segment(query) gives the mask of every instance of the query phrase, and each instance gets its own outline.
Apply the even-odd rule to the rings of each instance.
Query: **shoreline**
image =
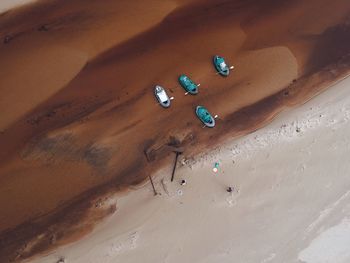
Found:
[[[62,214],[77,213],[81,218],[78,220],[83,223],[83,227],[79,226],[77,230],[73,229],[68,229],[68,231],[72,231],[72,233],[67,232],[59,242],[56,241],[56,235],[52,235],[55,231],[43,231],[49,240],[55,239],[54,243],[50,242],[46,248],[40,252],[35,252],[33,256],[29,256],[27,260],[35,262],[36,258],[40,258],[47,253],[50,254],[58,248],[77,243],[89,236],[91,231],[94,233],[95,229],[98,229],[100,224],[104,224],[103,222],[119,212],[117,200],[121,197],[122,199],[132,192],[136,189],[141,189],[148,185],[148,179],[147,177],[136,184],[121,187],[117,190],[104,190],[100,193],[94,190],[93,194],[94,198],[89,197],[89,203],[80,208],[81,202],[77,198],[77,204],[67,206],[68,211]],[[261,127],[257,129],[258,131],[271,124],[275,118],[279,119],[284,115],[288,114],[289,111],[298,110],[299,107],[303,107],[304,103],[300,106],[296,105],[290,106],[273,114],[272,117],[262,122]],[[340,80],[335,81],[335,84],[329,86],[325,85],[326,89],[319,86],[320,94],[317,96],[308,98],[306,103],[311,100],[315,99],[322,95],[322,93],[326,92],[343,81],[349,80],[349,75],[348,75]],[[20,254],[25,253],[36,247],[37,243],[41,244],[41,236],[38,236],[28,242]],[[163,163],[156,174],[162,174],[167,168],[170,172],[170,167],[167,163],[172,163],[173,156],[171,155],[163,159]],[[191,153],[189,160],[194,159],[194,163],[189,162],[189,167],[203,161],[197,147],[196,151]],[[211,143],[210,147],[214,147],[211,151],[215,152],[217,148],[223,147],[218,145],[226,143],[228,139],[223,136],[220,141],[218,141],[213,146]],[[231,136],[231,140],[238,141],[256,131],[251,131],[251,132],[240,134],[235,137]],[[58,231],[62,228],[61,223],[65,224],[65,220],[60,219],[61,222],[55,220],[58,224],[56,227]],[[71,215],[66,218],[70,221],[75,217]],[[155,175],[154,176],[159,185],[159,178]],[[149,185],[147,192],[152,190]],[[206,159],[206,155],[204,153],[204,159]],[[199,156],[199,161],[195,159]],[[56,214],[53,214],[53,218],[55,218]],[[188,160],[186,156],[184,160]],[[61,212],[61,208],[57,211]],[[105,186],[109,189],[111,187]],[[114,198],[115,195],[117,199]]]
[[[342,172],[327,173],[334,168],[345,169],[337,165],[345,160],[332,157],[331,153],[344,157],[350,150],[350,141],[345,137],[350,128],[350,76],[330,89],[301,106],[282,113],[270,124],[248,135],[226,143],[202,157],[198,156],[192,162],[179,167],[174,182],[170,182],[171,167],[164,168],[153,176],[156,188],[162,195],[154,196],[150,182],[124,196],[113,198],[117,205],[117,213],[107,218],[89,234],[78,242],[60,248],[46,256],[41,256],[30,261],[34,263],[46,263],[53,262],[62,256],[70,262],[78,263],[87,261],[114,262],[118,260],[125,262],[134,262],[143,258],[146,262],[155,261],[177,262],[190,258],[195,261],[215,259],[220,258],[221,262],[231,262],[232,257],[243,259],[247,262],[294,262],[298,259],[310,263],[319,262],[312,259],[320,252],[324,258],[338,262],[345,262],[350,256],[341,245],[338,250],[325,249],[321,252],[314,248],[320,242],[331,242],[333,236],[326,235],[335,229],[347,229],[346,218],[350,216],[350,209],[346,201],[350,196],[347,190],[350,182]],[[220,163],[218,174],[211,171],[215,162]],[[230,195],[226,191],[226,186],[234,186],[234,192]],[[334,141],[330,133],[339,134],[340,141]],[[181,179],[187,179],[187,184],[183,187],[179,183]],[[146,253],[149,247],[157,247],[157,250]],[[290,211],[300,211],[291,218]],[[325,186],[330,193],[323,195]],[[323,148],[333,141],[334,146]],[[196,242],[203,248],[196,250]],[[289,243],[287,249],[283,249],[284,243]],[[290,151],[286,156],[282,148]],[[252,227],[256,233],[248,231]],[[314,207],[308,207],[314,201]],[[309,192],[313,195],[316,199],[310,197]],[[317,166],[315,162],[324,164]],[[281,162],[276,164],[276,158]],[[308,186],[314,186],[309,191]],[[342,238],[346,238],[346,231]]]

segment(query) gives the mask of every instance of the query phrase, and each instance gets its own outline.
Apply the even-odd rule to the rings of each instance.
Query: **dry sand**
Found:
[[[15,7],[21,6],[35,2],[37,0],[2,0],[0,4],[0,16],[3,13],[8,11],[14,8]]]
[[[349,0],[267,1],[131,1],[94,1],[48,0],[4,13],[0,16],[0,35],[3,41],[0,47],[0,90],[3,95],[0,100],[0,142],[2,149],[0,156],[0,261],[19,260],[77,239],[91,230],[95,223],[115,211],[115,205],[106,206],[100,205],[106,196],[140,183],[151,173],[164,166],[173,157],[169,145],[185,147],[188,157],[228,140],[251,132],[270,122],[277,113],[289,107],[305,102],[348,74],[350,61]],[[196,104],[204,104],[211,111],[220,115],[220,122],[215,129],[203,129],[193,113]],[[224,55],[237,68],[228,79],[215,75],[211,61],[213,54]],[[155,102],[152,91],[155,84],[161,84],[170,90],[175,99],[170,109],[164,111]],[[194,80],[202,83],[200,94],[194,97],[185,95],[177,82],[177,76],[182,73],[189,74]],[[155,160],[148,163],[144,151],[153,149]]]
[[[117,197],[117,213],[106,220],[84,239],[74,244],[61,248],[50,255],[30,262],[41,263],[51,263],[64,256],[71,263],[154,262],[233,262],[256,263],[276,262],[333,263],[346,263],[350,261],[350,186],[348,157],[350,152],[350,77],[331,89],[299,108],[283,114],[268,126],[238,140],[228,142],[214,150],[196,158],[177,170],[175,182],[170,182],[170,167],[161,171],[156,177],[155,186],[160,195],[154,197],[150,183],[122,198]],[[233,186],[235,190],[231,195],[225,191],[227,186]],[[215,162],[219,162],[219,170],[216,174],[212,170]],[[185,186],[179,185],[182,179],[188,180]]]

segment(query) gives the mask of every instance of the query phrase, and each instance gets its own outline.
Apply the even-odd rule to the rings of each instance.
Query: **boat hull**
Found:
[[[215,120],[210,114],[210,122],[207,122],[202,119],[199,113],[199,111],[202,107],[203,109],[203,106],[198,106],[196,107],[196,111],[195,111],[197,116],[200,120],[206,127],[213,128],[215,125]]]
[[[170,99],[166,93],[163,87],[157,85],[154,89],[154,93],[157,100],[162,107],[166,108],[170,107]],[[164,90],[165,93],[167,97],[167,101],[162,101],[159,96],[158,93],[157,89],[159,89],[160,87],[163,91]]]
[[[193,95],[199,94],[198,93],[198,86],[189,78],[185,75],[181,75],[178,80],[179,80],[180,85],[185,89],[185,91]]]
[[[220,66],[220,61],[224,61],[222,57],[216,55],[216,56],[213,57],[213,61],[215,68],[218,72],[221,75],[225,77],[227,77],[229,75],[230,71],[228,66],[227,65],[224,71]]]

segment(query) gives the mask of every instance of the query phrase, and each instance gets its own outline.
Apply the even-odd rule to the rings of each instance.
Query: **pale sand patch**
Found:
[[[321,233],[318,237],[314,239],[310,245],[299,254],[299,259],[307,263],[325,263],[329,262],[336,263],[346,263],[350,261],[350,251],[349,247],[350,241],[350,219],[346,218],[341,221],[338,225],[332,227]]]
[[[96,228],[93,233],[77,243],[60,248],[56,252],[32,262],[51,262],[63,255],[71,262],[246,262],[299,262],[300,257],[307,261],[311,254],[322,248],[323,255],[331,257],[331,261],[309,261],[313,262],[344,262],[344,250],[335,248],[331,243],[328,247],[321,246],[324,238],[339,230],[337,227],[324,231],[350,215],[349,194],[350,182],[348,174],[350,166],[347,160],[350,153],[350,140],[348,136],[350,129],[350,79],[346,79],[306,104],[299,108],[283,114],[266,127],[190,162],[178,169],[175,182],[171,183],[169,178],[171,168],[162,170],[155,181],[157,191],[162,193],[154,198],[150,184],[118,200],[118,212]],[[220,163],[219,172],[215,174],[211,171],[215,161]],[[235,190],[231,195],[225,191],[227,186],[235,186]],[[185,177],[187,181],[186,186],[180,186],[179,181]],[[311,246],[300,254],[306,247]]]
[[[0,14],[7,11],[11,9],[25,4],[32,3],[38,0],[1,0],[0,5]]]

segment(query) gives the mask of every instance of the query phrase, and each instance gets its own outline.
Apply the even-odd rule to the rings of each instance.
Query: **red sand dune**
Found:
[[[3,42],[0,46],[0,87],[2,96],[0,100],[0,144],[2,149],[0,155],[0,261],[20,260],[59,245],[75,240],[91,229],[93,224],[114,211],[113,207],[105,208],[98,205],[105,196],[141,182],[153,171],[166,164],[172,157],[170,146],[184,146],[187,157],[201,152],[228,139],[246,134],[266,124],[281,110],[306,101],[348,74],[350,59],[350,5],[348,0],[268,1],[223,1],[188,0],[178,1],[111,1],[47,0],[4,13],[0,17],[0,32]],[[194,114],[194,107],[199,104],[220,115],[215,129],[204,129]],[[235,65],[235,69],[227,79],[216,75],[211,61],[214,54],[222,55]],[[152,90],[156,83],[167,88],[175,98],[170,109],[162,109],[155,101]],[[193,80],[202,84],[198,96],[186,96],[176,80],[181,73],[188,74]],[[144,152],[152,150],[154,160],[148,161]]]

